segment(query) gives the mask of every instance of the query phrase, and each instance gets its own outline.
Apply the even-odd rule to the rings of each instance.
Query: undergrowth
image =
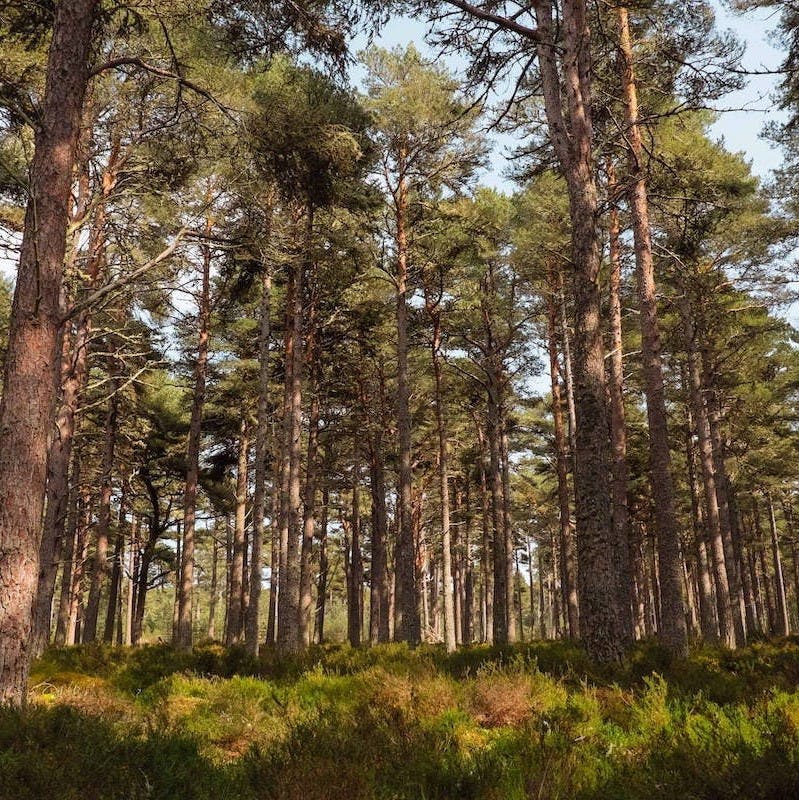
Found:
[[[639,644],[623,666],[592,665],[578,646],[567,642],[542,642],[506,648],[474,646],[448,656],[441,648],[391,645],[355,650],[345,647],[314,648],[294,659],[278,659],[269,652],[256,661],[242,650],[205,642],[186,654],[161,645],[126,650],[94,646],[50,650],[33,666],[29,706],[24,711],[0,710],[0,800],[218,800],[389,800],[644,799],[789,798],[799,796],[799,639],[756,643],[736,652],[703,648],[677,662],[652,643]]]

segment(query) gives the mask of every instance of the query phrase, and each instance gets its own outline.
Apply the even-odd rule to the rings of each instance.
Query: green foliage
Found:
[[[576,645],[566,642],[540,642],[499,649],[478,646],[447,655],[442,648],[392,645],[356,650],[346,647],[316,648],[294,659],[280,660],[267,653],[257,663],[242,651],[208,643],[182,654],[163,646],[126,650],[95,646],[50,651],[35,665],[31,706],[24,712],[0,710],[0,798],[202,798],[364,800],[575,798],[582,800],[656,798],[773,798],[794,796],[799,788],[799,640],[763,642],[735,652],[702,648],[685,661],[674,661],[659,647],[645,642],[633,652],[627,664],[611,669],[591,664]]]

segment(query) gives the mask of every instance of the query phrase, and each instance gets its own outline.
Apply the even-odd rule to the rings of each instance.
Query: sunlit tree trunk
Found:
[[[30,662],[34,604],[38,578],[40,538],[47,477],[47,466],[59,377],[59,334],[62,310],[60,306],[71,185],[84,96],[89,80],[88,66],[97,0],[73,0],[55,5],[40,121],[35,136],[21,251],[10,321],[0,413],[0,553],[0,654],[0,703],[19,705],[24,702]]]
[[[619,46],[621,57],[621,78],[625,109],[626,135],[629,150],[630,174],[628,193],[632,219],[638,284],[644,385],[648,423],[650,472],[655,524],[657,530],[660,594],[662,611],[659,635],[666,646],[679,655],[687,654],[687,632],[683,594],[679,534],[669,441],[658,315],[647,192],[644,174],[644,152],[639,125],[638,100],[627,7],[619,6],[617,10],[619,21]]]
[[[702,472],[704,491],[705,517],[708,528],[715,587],[719,633],[722,643],[733,648],[735,643],[732,605],[725,561],[725,554],[720,524],[710,429],[702,391],[700,372],[695,342],[695,331],[690,318],[690,312],[684,312],[683,321],[686,328],[686,343],[688,354],[688,376],[693,420],[697,432],[699,448],[699,460]]]

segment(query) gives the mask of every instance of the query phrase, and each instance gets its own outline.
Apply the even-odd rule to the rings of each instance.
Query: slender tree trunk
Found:
[[[612,514],[615,538],[619,545],[619,595],[618,602],[626,637],[630,642],[634,638],[632,613],[634,584],[631,568],[629,514],[627,494],[628,488],[628,478],[625,410],[624,406],[623,341],[621,303],[621,252],[619,215],[615,203],[611,201],[609,216],[609,247],[610,265],[609,288],[609,320],[612,348],[609,361],[609,390],[611,417],[612,481]],[[615,173],[611,165],[608,169],[608,192],[612,197],[617,192]]]
[[[700,465],[702,470],[704,490],[705,517],[708,528],[716,593],[719,632],[722,644],[731,647],[735,647],[735,635],[732,606],[725,560],[725,554],[720,524],[710,429],[705,405],[701,390],[701,380],[695,344],[695,333],[689,312],[683,312],[683,320],[686,327],[688,358],[688,376],[690,384],[690,398],[693,409],[693,417],[698,436]]]
[[[329,562],[327,550],[329,503],[330,494],[329,487],[325,482],[322,492],[322,502],[319,533],[320,541],[319,546],[320,554],[317,584],[316,629],[316,640],[321,645],[324,641],[324,632],[329,570]]]
[[[182,649],[190,649],[193,641],[192,620],[196,507],[199,481],[199,460],[208,363],[210,314],[211,310],[210,284],[211,250],[209,242],[205,241],[201,244],[202,262],[201,291],[198,304],[198,347],[194,373],[194,385],[189,433],[187,442],[186,475],[184,498],[182,556],[179,583],[179,601],[177,633],[174,644]],[[206,223],[206,234],[211,235],[213,224],[209,217]]]
[[[515,542],[511,519],[510,474],[510,466],[507,427],[507,417],[503,402],[501,412],[500,455],[502,495],[502,516],[503,536],[505,547],[506,596],[507,620],[507,636],[509,643],[517,642],[517,623],[515,597]]]
[[[78,559],[73,574],[73,583],[70,603],[67,644],[78,644],[81,640],[81,630],[84,613],[84,580],[89,548],[89,535],[92,517],[92,506],[90,496],[86,492],[81,499],[81,517],[78,530]]]
[[[250,589],[250,600],[245,621],[245,640],[247,651],[253,655],[258,655],[259,633],[259,611],[262,580],[262,573],[267,467],[269,436],[269,387],[271,372],[270,356],[271,322],[271,273],[267,259],[263,259],[258,355],[259,363],[259,379],[255,447],[255,479],[252,506],[252,543]]]
[[[351,540],[349,550],[349,568],[348,572],[349,584],[347,612],[347,634],[349,642],[352,647],[359,647],[361,643],[362,599],[361,589],[363,577],[360,547],[360,505],[359,490],[360,470],[357,461],[353,466],[352,489],[352,503],[350,525]]]
[[[315,289],[312,288],[308,319],[307,356],[311,398],[309,414],[306,471],[303,501],[304,508],[300,568],[299,638],[302,646],[310,646],[312,638],[312,587],[313,583],[312,566],[313,543],[316,520],[316,503],[317,499],[320,404],[319,394],[320,388],[320,368],[319,331],[317,330]]]
[[[539,595],[539,621],[540,635],[541,639],[546,639],[547,635],[545,605],[546,607],[545,596],[545,577],[544,568],[543,549],[539,541],[536,548],[537,556],[537,568]]]
[[[409,400],[410,394],[408,370],[408,237],[407,224],[408,198],[407,179],[404,172],[404,154],[400,154],[400,177],[395,199],[395,208],[397,236],[396,313],[397,341],[397,392],[396,401],[399,459],[398,513],[399,527],[395,551],[396,581],[395,622],[395,640],[417,644],[421,638],[420,623],[417,602],[417,579],[415,569],[416,558],[413,534],[412,509],[412,448]]]
[[[454,598],[449,485],[449,461],[447,435],[446,412],[443,391],[442,371],[440,358],[441,340],[441,297],[434,303],[426,296],[427,310],[432,322],[431,356],[434,375],[435,412],[438,443],[439,498],[441,507],[442,541],[442,580],[444,615],[444,642],[447,652],[454,652],[457,645]]]
[[[39,549],[47,472],[47,461],[59,381],[59,332],[61,325],[60,303],[72,177],[83,102],[89,78],[88,68],[96,0],[72,0],[55,6],[40,123],[36,130],[20,259],[11,314],[0,414],[0,550],[3,554],[0,573],[0,703],[20,705],[24,702],[30,663],[33,613],[39,566]]]
[[[476,414],[474,419],[478,442],[479,452],[479,458],[478,462],[481,493],[482,549],[481,568],[482,566],[483,605],[484,624],[483,628],[485,642],[494,643],[493,622],[493,573],[491,556],[493,552],[491,530],[490,499],[487,476],[485,467],[487,458],[485,436]]]
[[[506,559],[506,548],[504,531],[500,443],[501,431],[501,423],[499,399],[496,395],[496,386],[489,388],[489,396],[487,434],[489,454],[489,481],[491,497],[491,516],[493,535],[493,643],[504,645],[509,642],[507,601],[508,595],[508,573]]]
[[[752,511],[756,541],[755,547],[757,564],[759,568],[762,581],[762,589],[765,596],[764,631],[769,635],[775,632],[778,624],[777,613],[772,581],[768,571],[765,550],[765,539],[762,529],[758,499],[753,495],[752,500],[753,507]]]
[[[73,456],[68,503],[66,531],[66,548],[64,554],[64,566],[62,572],[58,612],[55,637],[55,643],[58,647],[66,644],[73,590],[73,574],[77,568],[77,562],[80,556],[79,546],[77,540],[79,524],[79,507],[81,462],[80,453],[75,449]]]
[[[102,467],[102,481],[98,514],[96,539],[89,594],[83,626],[82,639],[83,643],[94,642],[96,638],[101,594],[108,571],[108,542],[111,512],[112,476],[114,464],[118,424],[118,382],[115,378],[112,383],[105,428],[105,443]]]
[[[212,641],[216,635],[216,613],[219,595],[218,580],[219,543],[216,537],[216,530],[214,527],[214,533],[212,539],[212,549],[211,576],[209,590],[209,611],[207,631],[207,638]]]
[[[388,642],[390,637],[389,624],[389,585],[386,554],[387,530],[386,492],[384,467],[382,457],[382,433],[378,431],[370,441],[369,449],[370,461],[370,482],[372,501],[372,551],[371,574],[370,615],[370,640],[373,644]]]
[[[285,511],[286,518],[281,530],[281,551],[285,540],[285,569],[281,559],[279,578],[277,646],[282,653],[297,652],[301,646],[299,634],[300,573],[299,552],[299,540],[302,530],[301,461],[302,402],[304,306],[303,300],[306,257],[297,258],[293,268],[287,301],[290,314],[289,338],[286,354],[287,363],[291,362],[287,374],[288,418],[287,436],[288,478],[286,489],[288,507]],[[306,253],[309,252],[314,227],[313,211],[309,204],[306,216]]]
[[[725,555],[725,563],[730,593],[730,598],[737,646],[742,646],[746,643],[745,608],[732,525],[727,488],[728,483],[721,432],[721,426],[712,378],[709,367],[711,362],[709,349],[705,345],[702,349],[702,383],[705,394],[709,428],[711,439],[717,501],[719,512],[719,521]],[[704,338],[700,330],[700,340]]]
[[[277,629],[277,602],[279,590],[279,573],[281,556],[280,523],[280,503],[277,488],[282,485],[282,477],[280,481],[275,480],[275,488],[272,499],[273,522],[271,526],[271,535],[270,576],[266,641],[266,646],[275,646]],[[282,458],[281,460],[281,473],[282,471]]]
[[[123,642],[125,646],[132,646],[133,615],[135,603],[136,575],[139,545],[139,517],[134,512],[131,522],[131,538],[127,554],[126,574],[125,578],[127,590],[126,594]]]
[[[699,489],[696,477],[696,453],[693,444],[693,419],[689,408],[689,417],[686,432],[686,458],[688,470],[688,478],[691,495],[693,534],[696,546],[699,596],[700,626],[702,638],[708,642],[718,642],[719,632],[713,606],[712,586],[709,571],[707,551],[705,541],[704,526],[705,522],[701,513]]]
[[[772,558],[774,574],[776,621],[775,632],[778,636],[787,636],[790,632],[786,595],[779,539],[773,501],[770,493],[766,492],[765,496],[768,507],[770,528]]]
[[[555,460],[558,488],[558,499],[561,563],[561,582],[564,594],[563,601],[566,607],[569,633],[570,638],[577,638],[579,634],[579,615],[573,545],[573,535],[571,519],[570,490],[568,480],[568,455],[563,413],[559,372],[557,334],[557,314],[556,299],[553,293],[557,282],[557,277],[553,269],[550,278],[550,284],[547,298],[548,343],[554,436]]]
[[[472,539],[472,531],[471,480],[471,475],[466,475],[464,498],[465,503],[464,510],[464,531],[462,547],[463,556],[462,561],[463,565],[462,569],[464,586],[461,623],[462,627],[461,642],[466,645],[472,644],[474,637],[474,582],[471,553]]]
[[[124,558],[125,540],[121,529],[116,536],[112,561],[112,567],[109,584],[109,595],[103,634],[103,641],[110,644],[114,639],[114,630],[116,625],[119,602],[121,595],[122,562]]]
[[[240,643],[243,632],[243,607],[242,600],[244,589],[244,567],[246,543],[245,532],[248,471],[249,437],[246,418],[242,417],[239,432],[233,545],[233,549],[227,601],[228,607],[225,643],[229,645]]]
[[[687,633],[682,584],[678,522],[668,434],[668,417],[666,408],[659,325],[646,184],[644,174],[644,153],[639,125],[637,92],[627,7],[618,6],[621,78],[625,109],[631,178],[628,191],[633,228],[639,297],[644,385],[648,423],[650,472],[658,551],[662,614],[659,635],[666,646],[678,655],[687,654]]]

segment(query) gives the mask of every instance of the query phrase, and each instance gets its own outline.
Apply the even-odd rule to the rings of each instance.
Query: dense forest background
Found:
[[[20,266],[16,280],[0,280],[0,353],[6,369],[0,408],[0,698],[20,700],[31,660],[49,644],[170,642],[186,650],[205,638],[289,655],[326,641],[464,644],[572,637],[599,661],[620,661],[633,641],[656,636],[675,655],[699,639],[731,648],[799,628],[798,468],[799,356],[790,310],[795,301],[797,17],[790,4],[763,4],[781,13],[778,103],[785,121],[767,129],[784,160],[766,185],[710,131],[726,98],[748,81],[735,36],[716,29],[712,7],[697,0],[615,6],[576,2],[367,4],[246,2],[102,4],[81,0],[39,5],[0,3],[0,219],[6,251]],[[412,46],[351,48],[400,12],[426,22],[432,58]],[[493,137],[511,142],[504,191],[483,185]]]

